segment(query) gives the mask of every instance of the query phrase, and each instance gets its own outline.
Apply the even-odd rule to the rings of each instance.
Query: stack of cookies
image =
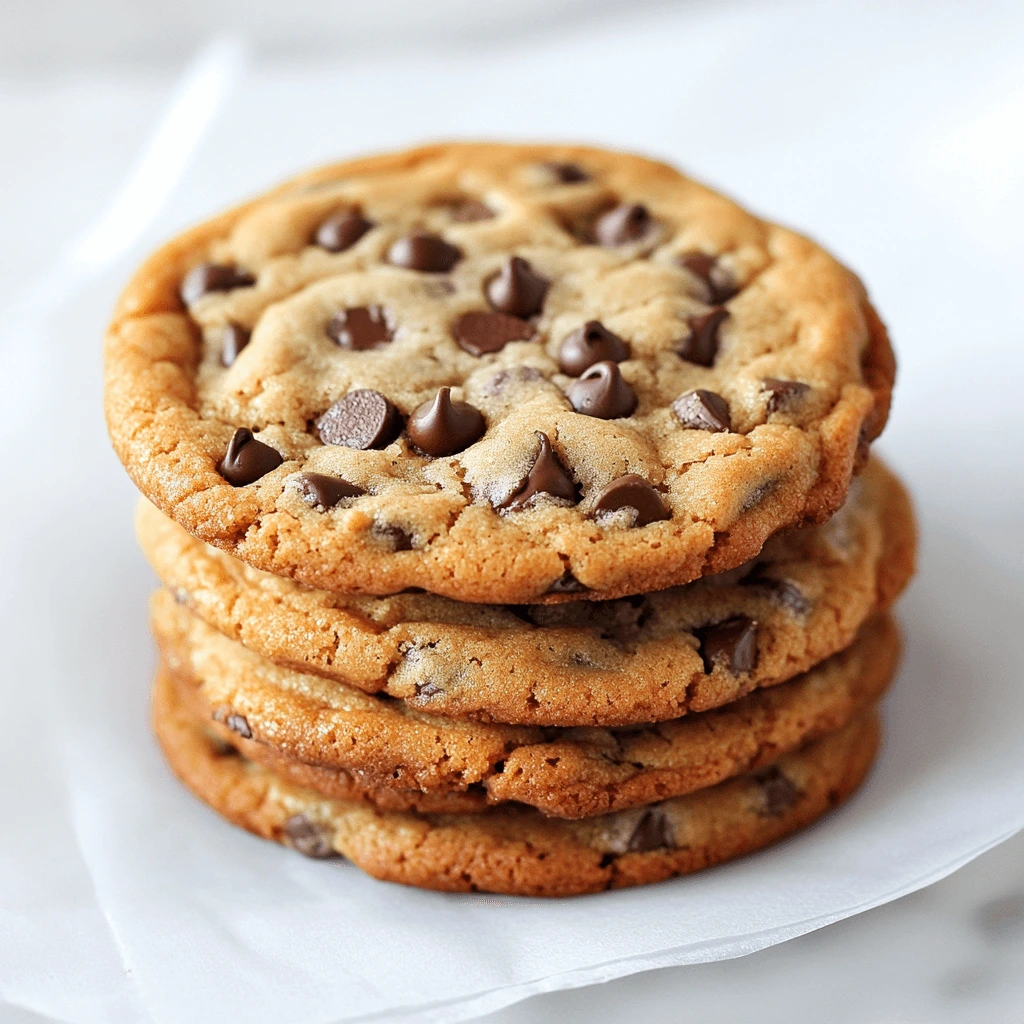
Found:
[[[857,279],[811,241],[756,217],[670,168],[642,158],[580,147],[444,144],[317,169],[179,236],[144,263],[121,299],[107,338],[107,419],[116,451],[143,494],[136,534],[161,583],[151,609],[160,658],[152,697],[155,732],[176,775],[227,820],[314,858],[344,857],[378,878],[438,889],[562,896],[664,879],[753,851],[811,822],[856,790],[879,744],[878,704],[896,670],[900,639],[888,610],[913,573],[915,537],[911,504],[899,482],[868,450],[887,418],[895,365],[885,331]]]

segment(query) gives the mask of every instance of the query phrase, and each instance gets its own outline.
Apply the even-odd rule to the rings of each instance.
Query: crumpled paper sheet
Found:
[[[3,648],[0,862],[0,1005],[75,1024],[242,1020],[255,1024],[466,1019],[538,992],[592,983],[651,968],[741,956],[927,886],[1024,826],[1024,688],[1020,687],[1024,476],[1017,433],[1024,310],[1012,297],[1024,273],[1018,240],[1024,223],[1024,75],[1014,53],[1024,16],[1010,4],[970,9],[957,4],[850,4],[673,8],[548,39],[316,70],[247,70],[240,45],[221,41],[197,57],[128,183],[90,233],[70,246],[18,308],[4,311],[0,389],[5,483],[0,502]],[[918,494],[923,520],[922,572],[901,606],[908,640],[905,670],[887,703],[885,752],[863,791],[836,814],[779,846],[731,865],[652,887],[555,902],[477,895],[437,895],[374,882],[349,865],[314,863],[227,826],[171,779],[147,730],[147,687],[154,660],[144,621],[151,578],[131,539],[132,488],[107,446],[100,411],[99,335],[114,294],[140,253],[181,224],[313,160],[441,135],[582,138],[664,154],[772,215],[809,227],[866,275],[902,357],[896,408],[882,447]]]

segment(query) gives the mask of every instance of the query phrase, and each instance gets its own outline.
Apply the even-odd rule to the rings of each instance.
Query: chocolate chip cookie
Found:
[[[871,461],[842,510],[826,524],[771,539],[755,561],[742,568],[664,592],[603,602],[576,602],[554,606],[501,606],[463,603],[425,593],[386,598],[340,597],[253,569],[224,552],[196,540],[148,504],[140,506],[136,525],[140,542],[160,578],[180,602],[213,627],[284,666],[338,680],[368,692],[386,694],[433,714],[533,725],[604,726],[660,721],[722,704],[745,692],[795,676],[848,645],[867,617],[891,604],[914,571],[914,520],[907,493],[879,461]]]
[[[876,716],[870,711],[836,732],[762,770],[650,806],[570,822],[553,820],[529,808],[505,806],[474,815],[450,815],[378,810],[359,803],[326,798],[313,789],[303,788],[246,759],[205,732],[180,701],[166,674],[158,674],[154,692],[154,727],[174,772],[196,795],[233,823],[318,860],[344,857],[379,879],[447,891],[483,891],[540,896],[565,896],[653,882],[704,868],[758,849],[810,823],[851,794],[865,778],[877,746],[879,730]]]
[[[388,595],[413,587],[465,601],[516,604],[611,598],[675,586],[750,560],[781,527],[824,520],[837,509],[887,415],[895,365],[885,332],[857,278],[809,240],[764,221],[665,165],[634,156],[579,147],[444,144],[327,167],[305,174],[176,238],[145,262],[118,303],[106,342],[106,412],[114,447],[145,496],[192,534],[261,569],[334,592]]]

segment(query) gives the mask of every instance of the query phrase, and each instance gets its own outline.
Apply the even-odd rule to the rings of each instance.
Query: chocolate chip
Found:
[[[232,713],[227,715],[224,722],[227,727],[245,739],[251,739],[253,734],[246,718],[241,715]]]
[[[677,257],[677,263],[698,278],[704,287],[704,293],[700,297],[711,304],[718,305],[733,297],[739,290],[729,271],[720,264],[716,258],[700,251],[690,251]]]
[[[629,204],[623,203],[606,212],[597,219],[593,226],[593,236],[598,245],[609,247],[616,247],[640,240],[652,229],[653,221],[647,208],[640,204]]]
[[[509,342],[527,340],[533,336],[535,332],[529,323],[517,317],[498,312],[471,311],[460,316],[452,326],[452,333],[460,347],[474,356],[478,356],[499,351]]]
[[[649,808],[640,817],[626,845],[627,852],[650,852],[661,849],[674,848],[676,844],[674,831],[664,812],[658,808]]]
[[[341,500],[366,494],[364,489],[343,479],[322,474],[310,472],[300,474],[293,482],[293,486],[298,490],[303,500],[312,507],[324,510],[335,507]]]
[[[547,589],[546,593],[553,594],[569,594],[586,592],[589,588],[583,584],[567,569],[561,577],[553,582]]]
[[[454,222],[463,223],[469,223],[493,218],[495,214],[486,204],[477,199],[470,199],[455,203],[450,206],[450,217]]]
[[[596,320],[591,320],[565,337],[559,349],[558,360],[559,366],[563,373],[572,376],[579,376],[596,363],[603,361],[622,362],[630,357],[630,350],[628,344]]]
[[[778,480],[768,480],[760,483],[754,487],[744,500],[740,510],[743,512],[748,512],[776,490],[778,484]]]
[[[379,523],[375,521],[371,528],[371,532],[374,537],[385,544],[393,551],[404,551],[413,549],[413,536],[407,531],[398,525],[386,523]]]
[[[256,278],[249,272],[230,265],[207,263],[193,268],[183,279],[180,290],[181,299],[188,307],[208,293],[226,291],[255,284]]]
[[[719,394],[703,389],[696,389],[683,394],[672,404],[672,409],[682,424],[687,427],[712,432],[727,432],[731,430],[730,408],[727,403]]]
[[[326,333],[341,347],[349,350],[362,351],[378,348],[390,342],[392,337],[385,310],[380,305],[347,308],[336,313],[328,323]]]
[[[567,396],[577,413],[604,419],[620,418],[631,415],[637,405],[637,396],[629,384],[623,379],[617,363],[606,360],[595,364],[583,373],[568,389]]]
[[[529,472],[514,494],[499,507],[506,510],[516,510],[524,508],[535,495],[543,493],[575,503],[578,499],[576,487],[570,474],[554,454],[548,437],[544,432],[535,432],[540,444],[539,451]]]
[[[378,449],[384,448],[398,437],[403,426],[402,418],[396,407],[382,393],[369,389],[358,389],[349,393],[337,401],[317,419],[316,426],[321,440],[326,444],[343,446],[359,450]]]
[[[255,439],[251,431],[243,426],[236,430],[229,443],[226,454],[217,467],[219,473],[234,486],[243,486],[254,482],[281,465],[284,460],[277,450]]]
[[[415,410],[408,423],[407,433],[413,443],[426,454],[437,457],[451,455],[464,450],[481,437],[486,429],[486,423],[481,413],[470,404],[460,401],[452,401],[449,387],[441,387],[434,400],[424,403]]]
[[[342,210],[330,216],[320,224],[316,232],[315,241],[317,245],[331,252],[341,252],[351,247],[375,225],[366,219],[356,210]]]
[[[528,318],[540,312],[549,286],[548,280],[536,273],[528,262],[520,257],[514,255],[500,271],[487,282],[485,292],[488,303],[497,311],[521,318]]]
[[[676,351],[683,359],[701,366],[710,367],[714,362],[717,355],[719,344],[718,334],[721,324],[730,314],[723,308],[716,308],[708,313],[688,320],[691,332],[689,337],[677,343]]]
[[[741,581],[743,586],[753,587],[765,591],[770,600],[799,617],[803,617],[809,614],[813,606],[811,601],[796,584],[791,581],[772,577],[767,574],[763,565],[759,565]]]
[[[314,859],[334,859],[340,856],[333,848],[333,832],[328,826],[310,821],[304,814],[297,814],[287,819],[282,827],[283,841],[289,846],[305,856]]]
[[[422,232],[418,232],[396,240],[389,249],[387,259],[390,264],[407,269],[423,272],[446,272],[452,269],[462,256],[461,250],[438,236]]]
[[[810,389],[809,385],[803,382],[773,378],[764,378],[761,383],[761,391],[768,393],[767,410],[769,414],[787,409],[798,403]]]
[[[590,177],[584,169],[577,164],[570,162],[556,162],[552,161],[543,165],[560,184],[575,184],[588,181]]]
[[[442,686],[433,681],[429,681],[423,684],[416,684],[415,687],[416,696],[428,699],[442,694],[445,692]]]
[[[612,481],[598,495],[594,507],[596,513],[611,513],[627,507],[636,511],[635,526],[642,527],[657,521],[670,519],[671,515],[657,490],[647,481],[635,474],[627,474]]]
[[[716,664],[724,662],[727,670],[736,675],[750,672],[755,668],[758,658],[758,622],[746,616],[738,615],[723,621],[694,630],[700,645],[699,649],[706,673],[710,673]]]
[[[232,366],[240,353],[249,343],[251,335],[250,331],[232,320],[225,329],[222,338],[221,362],[223,366],[228,367]]]
[[[497,396],[503,394],[512,382],[524,382],[535,381],[543,379],[543,374],[534,367],[522,366],[515,366],[508,368],[502,369],[489,380],[483,389],[483,393],[490,396]]]
[[[795,804],[802,794],[795,785],[775,764],[754,774],[754,779],[760,787],[763,795],[763,805],[756,813],[762,817],[775,817],[782,814]]]

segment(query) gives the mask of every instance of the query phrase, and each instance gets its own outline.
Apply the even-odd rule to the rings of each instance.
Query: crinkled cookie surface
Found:
[[[326,590],[384,595],[415,587],[465,601],[526,603],[614,597],[672,586],[746,561],[782,526],[826,519],[843,501],[852,475],[885,422],[895,366],[884,330],[856,278],[810,240],[763,221],[662,163],[582,147],[447,144],[341,164],[309,173],[178,237],[145,262],[121,299],[107,337],[107,419],[115,448],[143,493],[191,533],[255,566]]]

